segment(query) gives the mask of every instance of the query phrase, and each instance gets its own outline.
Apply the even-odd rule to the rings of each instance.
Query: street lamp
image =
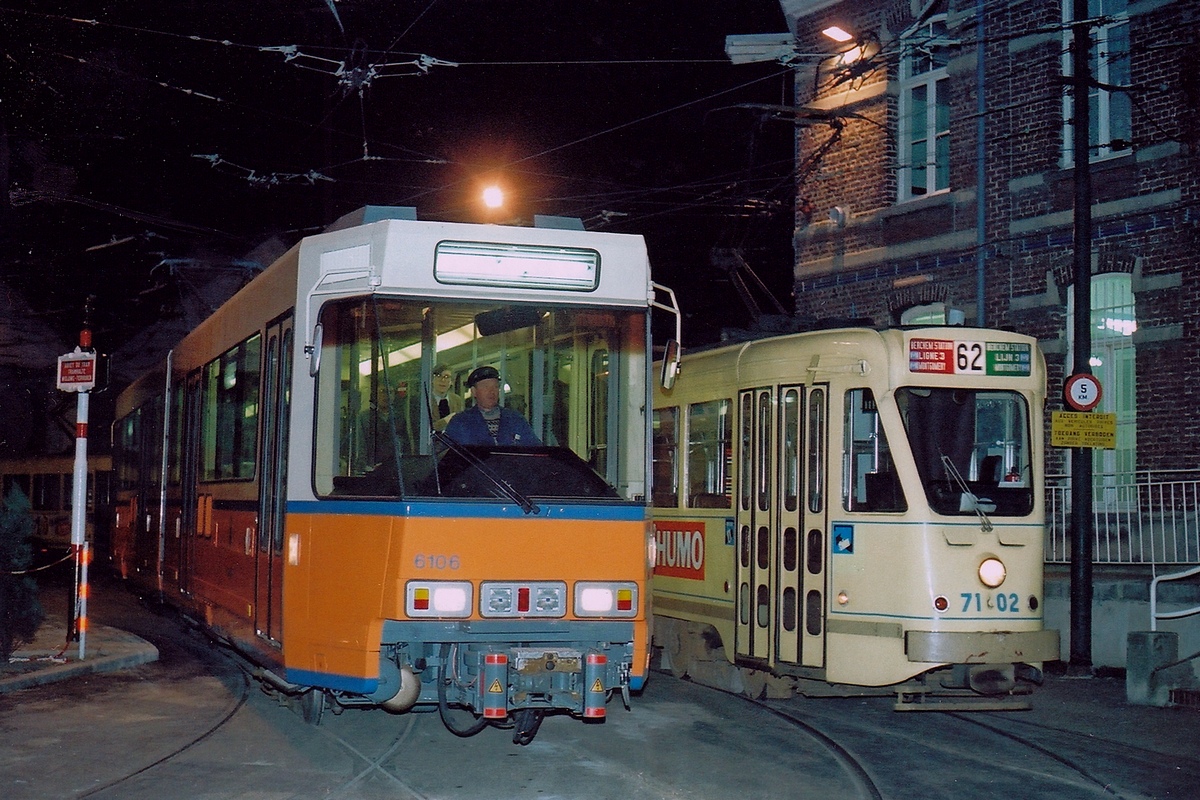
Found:
[[[484,188],[482,195],[482,199],[486,207],[490,209],[497,209],[502,207],[504,203],[504,192],[499,186],[491,185]]]

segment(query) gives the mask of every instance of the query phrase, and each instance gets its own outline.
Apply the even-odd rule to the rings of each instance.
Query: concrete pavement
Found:
[[[81,659],[79,641],[69,641],[68,624],[65,615],[49,610],[45,619],[33,641],[16,650],[8,662],[0,664],[0,694],[25,688],[64,680],[81,675],[111,672],[155,661],[159,655],[156,647],[139,636],[104,625],[92,624],[86,633],[84,650]]]

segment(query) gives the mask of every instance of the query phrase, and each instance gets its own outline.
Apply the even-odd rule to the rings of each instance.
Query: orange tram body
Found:
[[[828,695],[896,693],[898,711],[941,707],[1012,708],[1041,676],[1042,662],[1059,658],[1059,633],[1044,627],[1044,359],[1034,338],[1006,331],[957,327],[883,329],[851,328],[797,333],[728,345],[684,356],[675,385],[654,394],[652,495],[658,540],[654,585],[654,643],[672,672],[730,690]]]
[[[416,221],[408,209],[369,207],[294,246],[179,343],[159,369],[139,379],[119,396],[114,435],[116,484],[113,563],[121,575],[181,608],[258,665],[258,674],[316,723],[326,708],[375,705],[397,713],[437,707],[450,730],[466,737],[492,724],[515,727],[514,742],[528,743],[547,712],[602,721],[610,698],[642,689],[648,670],[649,577],[654,544],[647,499],[649,448],[649,313],[655,293],[642,237],[563,228],[525,228]],[[527,419],[534,438],[494,445],[464,444],[446,434],[446,421],[473,412],[465,379],[482,365],[497,370],[505,411]],[[446,399],[434,395],[435,377],[451,387]]]

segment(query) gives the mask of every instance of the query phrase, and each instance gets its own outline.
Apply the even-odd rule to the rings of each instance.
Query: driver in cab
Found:
[[[537,446],[542,444],[527,420],[520,414],[499,405],[500,395],[500,375],[497,369],[491,366],[481,366],[469,374],[465,385],[470,391],[475,403],[472,407],[453,416],[445,430],[446,435],[462,445]]]

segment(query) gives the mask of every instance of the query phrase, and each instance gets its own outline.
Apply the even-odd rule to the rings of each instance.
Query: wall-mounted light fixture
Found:
[[[822,31],[823,35],[839,43],[843,43],[853,40],[854,36],[838,25],[831,25]]]
[[[835,206],[829,210],[829,220],[838,228],[844,228],[851,214],[849,207],[845,206]]]

